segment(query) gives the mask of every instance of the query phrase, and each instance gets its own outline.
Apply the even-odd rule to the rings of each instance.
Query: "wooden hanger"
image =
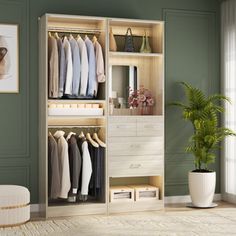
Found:
[[[73,35],[71,33],[69,36],[70,39],[73,39]]]
[[[48,31],[48,36],[51,37],[52,36],[50,31],[49,33]]]
[[[97,38],[94,34],[92,41],[93,41],[93,43],[97,42]]]
[[[91,138],[90,133],[87,133],[86,136],[86,138],[93,146],[98,148],[99,147],[98,143],[97,143]]]
[[[106,148],[106,144],[102,141],[100,140],[97,134],[98,133],[93,133],[93,139],[102,147]]]
[[[54,35],[55,37],[55,38],[59,39],[60,38],[57,32],[56,31]]]

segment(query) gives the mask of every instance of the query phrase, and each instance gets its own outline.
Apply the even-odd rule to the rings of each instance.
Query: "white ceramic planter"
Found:
[[[216,179],[216,174],[215,172],[203,173],[193,172],[189,172],[188,178],[189,180],[189,189],[192,202],[193,206],[198,207],[211,207],[215,191]]]

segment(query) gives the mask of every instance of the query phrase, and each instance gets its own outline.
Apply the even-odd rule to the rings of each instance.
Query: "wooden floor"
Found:
[[[210,209],[197,209],[185,207],[185,204],[167,204],[165,209],[161,211],[142,212],[127,214],[116,214],[107,216],[101,215],[55,218],[44,220],[35,217],[28,223],[19,227],[0,229],[0,235],[51,235],[60,236],[58,235],[72,236],[77,235],[94,236],[98,235],[105,236],[119,235],[130,236],[144,235],[153,236],[157,235],[174,236],[195,236],[199,235],[224,236],[236,235],[236,206],[234,205],[223,202],[218,202],[218,207]]]

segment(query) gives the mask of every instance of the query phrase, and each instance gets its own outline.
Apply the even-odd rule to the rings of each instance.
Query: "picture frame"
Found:
[[[0,23],[0,93],[19,93],[19,28],[18,24],[12,24]]]

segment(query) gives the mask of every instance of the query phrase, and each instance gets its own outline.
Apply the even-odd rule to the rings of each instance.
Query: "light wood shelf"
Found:
[[[52,116],[48,117],[48,127],[53,126],[59,126],[63,127],[78,126],[84,127],[88,126],[92,126],[105,127],[106,125],[106,116],[83,116],[85,117],[79,116]]]
[[[63,216],[83,215],[96,214],[106,214],[107,210],[107,204],[105,203],[90,203],[86,204],[73,204],[65,206],[66,205],[58,206],[48,206],[47,209],[47,215],[48,217]]]
[[[106,103],[106,100],[100,100],[90,99],[92,100],[88,99],[87,100],[85,99],[48,99],[48,103],[51,104],[51,103],[53,104],[57,104],[57,103],[61,104],[65,103],[66,104],[70,103],[68,104],[75,103],[83,103],[81,104],[86,103],[86,104],[89,103],[87,104],[94,103],[102,103],[102,104]]]
[[[59,119],[68,119],[66,120],[75,119],[79,119],[77,120],[84,119],[104,119],[107,117],[103,115],[101,116],[91,116],[93,115],[89,116],[75,116],[77,115],[73,116],[61,115],[59,116],[49,116],[48,118],[49,122],[50,120]]]
[[[109,52],[109,56],[116,56],[123,57],[121,56],[132,57],[161,57],[164,55],[161,53],[148,53],[132,52],[122,52],[118,51],[116,52]]]

